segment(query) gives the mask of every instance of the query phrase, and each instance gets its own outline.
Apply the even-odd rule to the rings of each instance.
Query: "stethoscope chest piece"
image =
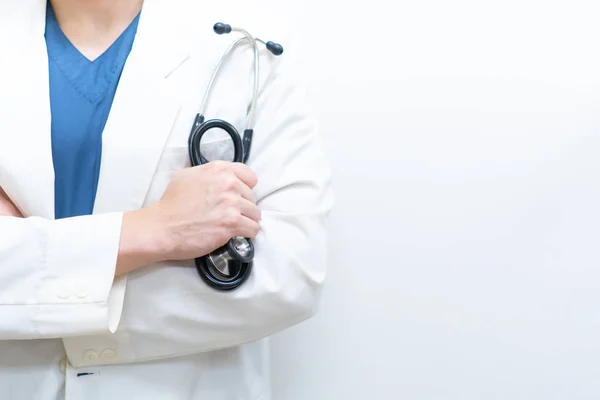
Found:
[[[195,262],[198,272],[206,284],[215,289],[226,291],[235,289],[244,283],[250,275],[253,266],[254,248],[251,240],[241,237],[234,237],[228,243],[204,257],[197,258]]]

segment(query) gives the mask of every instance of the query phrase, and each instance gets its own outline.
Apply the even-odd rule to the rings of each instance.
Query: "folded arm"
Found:
[[[151,229],[143,224],[151,223],[134,212],[117,213],[69,218],[55,221],[37,217],[25,218],[1,187],[0,189],[0,322],[0,340],[58,338],[114,332],[121,317],[125,284],[125,279],[120,276],[132,270],[158,261],[156,254],[149,250],[154,245],[138,232]]]
[[[120,236],[121,213],[52,221],[37,217],[23,218],[16,215],[17,211],[6,202],[3,196],[0,220],[0,322],[0,340],[55,338],[82,335],[107,333],[115,330],[121,314],[122,294],[117,286],[113,289],[113,283]],[[121,302],[109,300],[121,297]]]

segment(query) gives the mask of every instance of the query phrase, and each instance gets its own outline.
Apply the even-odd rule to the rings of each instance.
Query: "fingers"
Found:
[[[239,236],[244,237],[251,239],[255,239],[258,234],[260,230],[260,225],[254,220],[246,217],[242,217],[239,222],[235,230],[232,232],[231,237]]]
[[[220,225],[225,229],[225,236],[229,238],[236,236],[241,236],[250,238],[254,238],[260,229],[259,222],[261,218],[260,212],[254,204],[244,199],[239,198],[235,203],[230,205],[222,218],[219,218]]]
[[[214,161],[206,165],[213,169],[211,174],[216,180],[220,191],[233,191],[239,194],[245,199],[254,203],[256,203],[256,197],[252,191],[256,185],[258,181],[256,174],[248,167],[245,164],[220,161]]]
[[[256,198],[252,190],[256,185],[258,181],[256,174],[244,164],[219,161],[214,161],[204,165],[205,170],[211,178],[211,192],[217,197],[212,197],[224,213],[220,222],[225,229],[228,237],[241,236],[251,238],[255,238],[260,229],[261,212],[256,203]]]
[[[259,208],[252,202],[245,199],[240,199],[239,206],[238,204],[240,214],[256,222],[260,222],[261,218],[261,212]]]
[[[252,189],[257,185],[258,179],[256,175],[249,167],[242,163],[228,163],[233,173],[247,186]]]
[[[238,192],[242,197],[244,199],[254,204],[256,204],[256,198],[251,188],[242,182],[240,180],[238,187]]]

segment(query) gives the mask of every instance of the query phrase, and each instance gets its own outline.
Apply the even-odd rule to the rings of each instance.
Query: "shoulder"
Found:
[[[32,26],[45,12],[46,7],[45,4],[35,0],[22,0],[16,1],[4,0],[0,0],[0,32],[7,33],[11,31],[20,33],[24,33],[31,30]],[[0,40],[4,41],[10,38],[10,37],[1,36]]]
[[[45,4],[37,0],[22,0],[16,1],[0,0],[0,47],[3,55],[7,58],[13,55],[10,51],[21,53],[29,47],[31,39],[43,34],[44,25],[43,25],[46,7]]]
[[[39,22],[43,17],[45,6],[40,6],[40,1],[26,0],[12,1],[4,0],[0,0],[0,54],[3,61],[0,65],[0,80],[8,79],[12,79],[12,75],[16,73],[29,61],[28,56],[32,48],[32,39],[39,35],[43,34],[43,26],[39,27]]]
[[[4,33],[6,28],[17,26],[16,22],[18,22],[17,20],[22,18],[26,15],[27,1],[22,2],[20,1],[0,1],[0,32]]]

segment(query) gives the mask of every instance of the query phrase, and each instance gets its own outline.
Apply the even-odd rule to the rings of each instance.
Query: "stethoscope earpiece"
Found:
[[[230,25],[222,23],[216,23],[213,28],[214,32],[220,35],[224,34],[229,33],[232,31],[232,27]]]
[[[272,41],[267,41],[266,43],[259,39],[254,39],[257,41],[262,42],[271,53],[276,56],[280,56],[283,52],[283,46],[279,44]],[[221,35],[231,33],[233,29],[231,25],[219,22],[213,26],[213,31],[217,34]]]
[[[266,47],[273,55],[278,56],[282,54],[283,52],[283,48],[280,44],[272,42],[273,41],[269,41],[267,42],[266,43]]]

